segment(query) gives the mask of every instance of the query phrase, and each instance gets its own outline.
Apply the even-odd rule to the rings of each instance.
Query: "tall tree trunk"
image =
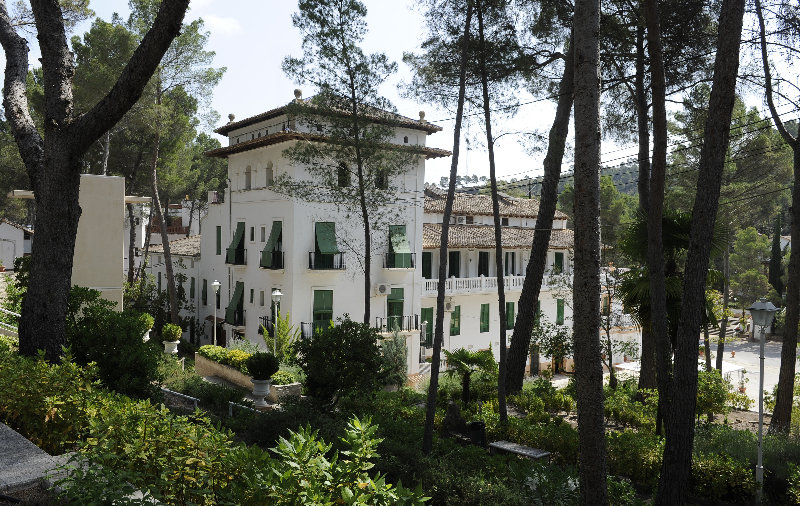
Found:
[[[667,330],[666,305],[666,288],[662,228],[667,146],[667,125],[665,103],[665,80],[657,0],[645,0],[648,45],[651,64],[651,84],[653,103],[653,129],[654,143],[649,195],[647,264],[650,288],[650,333],[655,345],[656,356],[657,384],[659,392],[658,409],[658,417],[661,421],[667,413],[671,397],[670,388],[670,368],[671,348]]]
[[[473,5],[471,0],[467,0],[467,7],[459,74],[459,91],[454,130],[453,146],[448,191],[445,205],[440,242],[438,282],[436,310],[436,322],[434,332],[433,352],[430,381],[426,404],[426,414],[423,438],[423,454],[431,453],[433,442],[434,420],[435,416],[442,342],[443,338],[445,285],[447,269],[447,248],[449,235],[449,224],[453,205],[460,148],[460,139],[465,97],[466,68],[469,56],[470,32],[470,27],[473,11]]]
[[[102,170],[102,175],[108,175],[108,163],[110,152],[110,130],[105,133],[104,138],[103,147]]]
[[[180,316],[178,310],[177,295],[170,250],[169,240],[167,232],[167,222],[161,206],[158,190],[158,186],[157,169],[160,145],[160,128],[158,125],[154,142],[154,148],[151,166],[151,181],[152,205],[155,210],[157,219],[159,223],[162,242],[165,265],[167,289],[170,312],[170,324],[180,325]],[[160,97],[157,102],[160,106]]]
[[[696,405],[698,337],[704,303],[706,282],[714,223],[716,218],[722,177],[729,141],[731,115],[735,98],[744,7],[744,0],[723,0],[720,16],[714,73],[703,142],[700,157],[697,189],[692,214],[692,224],[683,285],[681,314],[678,327],[674,366],[673,395],[666,427],[666,442],[656,504],[661,505],[682,504],[688,486],[695,426],[694,422]]]
[[[710,342],[709,329],[708,324],[703,326],[704,338],[705,360],[706,371],[712,371],[711,356],[711,351]]]
[[[524,378],[525,363],[529,352],[532,331],[536,318],[537,304],[546,267],[547,254],[558,196],[558,186],[568,130],[573,100],[574,80],[574,43],[571,39],[567,52],[563,74],[559,86],[559,96],[554,121],[549,133],[548,148],[543,164],[544,170],[541,196],[529,261],[526,267],[526,273],[518,304],[518,309],[507,360],[506,386],[508,394],[521,391]],[[538,371],[538,359],[535,365]]]
[[[126,208],[128,213],[129,229],[128,265],[127,280],[128,285],[132,285],[134,281],[135,271],[135,260],[134,256],[135,252],[136,230],[134,207],[132,203],[127,203]]]
[[[728,324],[728,317],[729,295],[730,290],[729,286],[730,274],[729,262],[730,248],[729,232],[726,240],[726,247],[723,262],[723,304],[722,313],[723,319],[720,328],[716,359],[715,368],[721,372]]]
[[[31,270],[27,292],[23,300],[19,329],[20,355],[35,356],[38,350],[44,350],[46,359],[53,362],[58,361],[65,343],[65,326],[66,310],[70,292],[74,250],[79,219],[82,212],[77,198],[67,200],[64,195],[78,195],[80,184],[80,160],[71,153],[67,139],[55,140],[56,134],[46,137],[50,155],[49,164],[60,169],[48,172],[48,177],[32,178],[36,207],[36,239],[32,241]]]
[[[480,67],[485,125],[487,139],[494,227],[498,304],[499,326],[499,347],[498,406],[500,421],[504,423],[508,418],[506,406],[506,327],[507,329],[504,285],[502,231],[500,219],[494,150],[494,140],[492,136],[492,131],[488,84],[488,78],[486,68],[486,55],[484,33],[483,11],[480,0],[477,0],[477,15],[479,27],[480,59]]]
[[[800,247],[794,246],[790,254],[786,292],[786,309],[783,342],[781,352],[781,362],[775,407],[769,430],[771,432],[788,432],[790,426],[795,374],[796,352],[798,337],[798,325],[800,321],[800,251]],[[774,104],[772,84],[767,52],[765,28],[760,0],[756,0],[756,9],[759,21],[762,62],[765,74],[765,88],[768,105],[775,125],[785,141],[793,150],[793,161],[794,181],[793,181],[790,229],[791,239],[793,245],[800,245],[800,133],[794,138],[786,129]]]
[[[151,204],[148,215],[148,220],[144,239],[145,239],[144,247],[143,247],[140,264],[136,279],[138,279],[143,288],[146,280],[144,272],[148,262],[150,242],[151,238],[153,221],[153,204]]]
[[[639,148],[638,157],[638,180],[639,212],[647,217],[649,209],[650,175],[650,131],[649,110],[645,80],[645,27],[641,24],[637,26],[636,37],[636,51],[634,87],[635,91],[635,108],[637,116],[638,144]],[[656,370],[656,348],[653,331],[648,327],[642,329],[642,341],[639,378],[638,389],[651,389],[657,387]]]
[[[599,42],[600,0],[576,0],[574,9],[575,77],[574,99],[575,103],[575,202],[574,207],[575,233],[573,301],[575,376],[576,382],[579,442],[580,503],[584,505],[607,505],[606,464],[603,383],[599,334],[600,324],[600,297],[599,181],[600,153],[599,95],[600,91]]]
[[[190,202],[190,207],[189,211],[190,211],[188,224],[186,234],[187,239],[191,234],[191,229],[192,227],[194,214],[196,207],[198,208],[196,199],[192,199]]]

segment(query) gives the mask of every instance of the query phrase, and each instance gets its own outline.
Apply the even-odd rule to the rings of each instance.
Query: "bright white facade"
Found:
[[[12,269],[16,258],[29,255],[31,251],[31,241],[33,236],[33,232],[30,228],[10,221],[5,219],[0,219],[0,261],[6,269]]]

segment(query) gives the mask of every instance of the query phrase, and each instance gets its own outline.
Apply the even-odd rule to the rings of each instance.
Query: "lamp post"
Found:
[[[215,296],[214,303],[214,310],[213,333],[213,345],[216,346],[217,342],[217,324],[216,315],[218,295],[219,290],[221,283],[217,280],[213,280],[212,287],[214,291]]]
[[[760,344],[759,404],[758,449],[757,459],[756,478],[759,487],[758,492],[758,498],[760,502],[763,486],[762,437],[763,439],[763,399],[764,377],[764,359],[765,337],[765,327],[771,325],[777,308],[773,304],[762,297],[750,307],[748,309],[751,314],[754,326],[761,326]]]
[[[275,288],[271,293],[271,297],[273,304],[273,354],[277,355],[277,321],[280,316],[280,300],[283,295],[279,289]]]

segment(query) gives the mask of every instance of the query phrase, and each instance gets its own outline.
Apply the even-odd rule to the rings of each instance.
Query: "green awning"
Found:
[[[316,243],[317,251],[322,254],[326,254],[330,255],[339,253],[339,252],[336,242],[335,223],[331,222],[316,222],[315,227]]]
[[[393,253],[411,253],[410,245],[406,236],[406,229],[405,225],[389,225],[389,233],[390,245]]]
[[[235,314],[241,303],[243,297],[244,289],[244,283],[237,281],[233,295],[229,304],[226,309],[226,316],[225,321],[232,325],[236,324]]]
[[[262,251],[261,260],[261,266],[268,268],[272,267],[272,254],[281,235],[282,231],[282,221],[273,221],[272,228],[267,243]]]
[[[238,222],[237,224],[235,233],[232,241],[227,251],[227,262],[225,263],[234,264],[236,261],[236,251],[242,243],[243,241],[245,229],[245,222]]]

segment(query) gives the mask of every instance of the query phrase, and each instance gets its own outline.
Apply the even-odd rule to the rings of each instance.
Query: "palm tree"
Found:
[[[446,373],[451,376],[460,376],[462,385],[462,403],[466,406],[470,399],[470,385],[471,375],[476,371],[497,372],[497,365],[493,353],[489,350],[483,350],[474,352],[461,348],[451,352],[444,350],[449,368]]]

